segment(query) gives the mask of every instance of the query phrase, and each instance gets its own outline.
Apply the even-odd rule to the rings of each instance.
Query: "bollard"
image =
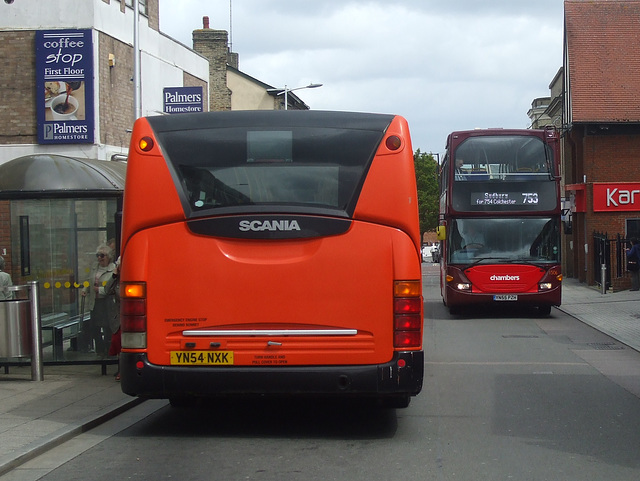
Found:
[[[38,281],[29,281],[31,305],[32,344],[31,373],[31,381],[44,381],[43,369],[42,348],[41,318],[40,313],[39,296]]]
[[[606,284],[606,264],[601,264],[601,292],[602,294],[606,294],[607,287]]]

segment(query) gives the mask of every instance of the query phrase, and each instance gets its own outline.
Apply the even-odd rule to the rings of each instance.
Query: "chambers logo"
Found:
[[[516,281],[520,280],[520,276],[518,275],[492,275],[490,278],[491,281]]]
[[[239,230],[243,232],[254,231],[254,232],[269,231],[299,231],[301,230],[297,220],[245,220],[239,221]]]

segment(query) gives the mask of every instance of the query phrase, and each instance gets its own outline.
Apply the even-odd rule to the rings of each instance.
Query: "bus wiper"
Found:
[[[536,267],[543,267],[545,264],[545,261],[538,259],[537,260],[533,259],[514,259],[514,263],[516,263],[535,266]],[[549,261],[546,262],[548,264]]]
[[[486,260],[499,260],[508,261],[510,260],[504,257],[479,257],[467,267],[472,267]]]

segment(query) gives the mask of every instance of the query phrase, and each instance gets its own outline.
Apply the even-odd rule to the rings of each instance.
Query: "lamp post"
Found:
[[[320,83],[310,83],[309,85],[295,88],[290,88],[285,84],[284,88],[277,88],[267,89],[267,92],[277,92],[276,96],[277,95],[284,94],[284,109],[288,111],[288,93],[296,90],[322,87],[324,85]]]
[[[134,10],[133,47],[134,53],[133,65],[134,73],[133,71],[134,93],[134,120],[139,118],[142,116],[141,101],[141,76],[140,57],[139,34],[139,0],[134,0]]]

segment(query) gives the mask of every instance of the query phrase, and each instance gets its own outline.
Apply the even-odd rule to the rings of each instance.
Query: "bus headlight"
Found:
[[[458,283],[456,286],[457,289],[461,291],[469,291],[471,288],[471,284],[469,283]]]
[[[539,289],[540,291],[549,290],[552,288],[552,284],[548,282],[544,282],[546,283],[540,283],[539,285]]]

